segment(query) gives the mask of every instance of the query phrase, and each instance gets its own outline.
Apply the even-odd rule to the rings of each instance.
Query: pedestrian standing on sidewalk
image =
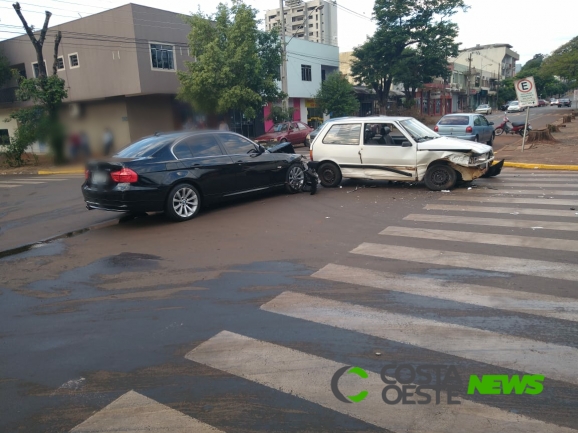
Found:
[[[229,129],[228,124],[224,121],[226,120],[222,119],[219,125],[219,130],[222,131],[229,131]]]
[[[113,147],[113,135],[111,130],[107,127],[104,131],[103,138],[103,152],[105,156],[109,155]]]

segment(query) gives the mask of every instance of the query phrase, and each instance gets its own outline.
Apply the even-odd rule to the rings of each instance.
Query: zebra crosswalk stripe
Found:
[[[12,188],[22,186],[22,185],[5,184],[0,184],[0,188]]]
[[[82,423],[72,429],[69,433],[124,432],[173,433],[214,433],[222,431],[157,402],[134,391],[129,391]]]
[[[412,227],[413,228],[404,227],[390,226],[379,233],[382,235],[449,241],[487,244],[531,248],[578,252],[578,241],[563,239],[508,235],[490,236],[486,233],[469,232],[461,231],[432,229]]]
[[[544,216],[569,217],[578,218],[578,211],[566,210],[543,209],[527,208],[502,207],[492,206],[477,206],[446,204],[428,204],[423,208],[426,210],[433,210],[452,211],[465,212],[486,213],[509,214],[531,215]]]
[[[469,193],[477,194],[502,194],[525,195],[537,195],[560,196],[578,196],[578,191],[568,190],[551,190],[553,191],[536,189],[532,190],[524,190],[515,188],[513,189],[506,189],[502,188],[498,189],[488,189],[476,188],[478,189],[467,190],[468,195]]]
[[[420,214],[410,214],[403,218],[409,221],[431,222],[453,224],[479,225],[486,226],[503,227],[526,228],[530,229],[534,228],[565,231],[578,231],[578,222],[565,222],[543,221],[515,219],[471,217],[444,215]]]
[[[578,384],[576,365],[578,361],[578,349],[525,338],[506,335],[490,331],[385,311],[373,308],[287,291],[261,306],[263,310],[309,321],[352,331],[488,364],[534,374],[543,374],[548,378]]]
[[[346,365],[317,356],[227,331],[222,332],[202,343],[186,355],[187,359],[234,375],[320,405],[390,431],[408,433],[428,432],[433,433],[486,433],[490,431],[503,431],[525,433],[569,433],[575,430],[518,415],[490,406],[462,399],[461,404],[448,406],[441,410],[439,405],[388,405],[380,398],[384,385],[379,374],[369,371],[366,379],[359,379],[346,374],[340,379],[339,388],[344,395],[354,394],[363,389],[368,392],[367,398],[358,404],[350,404],[340,401],[333,395],[330,385],[335,372]],[[447,397],[442,392],[442,402]]]
[[[439,200],[456,201],[465,201],[481,203],[496,203],[519,204],[525,204],[548,205],[552,206],[556,205],[561,206],[574,206],[578,205],[578,199],[557,199],[535,198],[521,198],[499,197],[490,197],[482,195],[471,196],[467,196],[464,194],[457,194],[452,196],[441,196]]]
[[[483,187],[488,186],[511,187],[528,187],[530,186],[535,187],[538,185],[530,185],[527,183],[519,183],[502,182],[498,183],[489,183],[485,184],[485,182],[477,185]],[[578,183],[567,183],[563,184],[556,183],[552,184],[545,184],[539,185],[539,188],[574,188],[574,189],[578,188]]]
[[[435,278],[399,276],[398,274],[362,268],[333,264],[328,264],[313,274],[311,277],[337,282],[411,294],[479,306],[509,311],[578,322],[578,300],[573,299],[520,291],[503,289],[493,287],[462,283]]]
[[[578,281],[578,269],[575,264],[570,264],[538,260],[522,259],[501,256],[477,254],[398,246],[392,247],[388,245],[369,243],[362,243],[350,252],[356,254],[396,260],[456,267],[461,265],[469,268],[511,274],[517,274],[541,277],[550,277],[572,281]]]

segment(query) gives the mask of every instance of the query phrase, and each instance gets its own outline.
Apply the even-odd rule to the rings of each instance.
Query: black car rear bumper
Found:
[[[82,191],[86,207],[90,210],[95,209],[119,212],[156,212],[164,210],[164,200],[151,200],[151,196],[150,191],[146,192],[141,190],[128,190],[122,191],[100,190],[87,186],[83,186]]]

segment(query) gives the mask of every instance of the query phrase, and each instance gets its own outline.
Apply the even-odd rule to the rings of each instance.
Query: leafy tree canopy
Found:
[[[572,39],[568,42],[555,50],[551,55],[545,58],[541,66],[541,71],[545,74],[557,76],[563,79],[574,82],[578,82],[578,36]]]
[[[358,100],[355,96],[353,86],[342,73],[337,71],[328,75],[325,81],[323,81],[320,88],[315,96],[318,105],[324,113],[331,114],[332,117],[341,117],[351,115],[359,111],[360,105]]]
[[[354,55],[357,59],[352,62],[351,73],[358,81],[371,87],[376,91],[382,112],[384,113],[391,84],[395,73],[403,59],[402,54],[407,47],[412,47],[422,53],[428,52],[433,53],[444,60],[451,56],[456,56],[458,52],[458,45],[454,41],[458,31],[457,25],[448,19],[459,10],[468,10],[463,0],[376,0],[374,8],[374,16],[377,22],[377,31],[363,45],[354,50]]]
[[[184,19],[190,24],[191,30],[188,37],[191,55],[196,61],[186,63],[188,71],[177,73],[181,84],[179,95],[181,99],[190,102],[194,108],[208,114],[222,114],[231,109],[239,109],[247,118],[254,118],[264,104],[282,99],[283,93],[278,89],[277,82],[280,78],[281,53],[279,36],[276,30],[265,32],[258,30],[257,10],[245,4],[240,0],[234,0],[231,8],[221,2],[214,15],[207,15],[200,11]]]

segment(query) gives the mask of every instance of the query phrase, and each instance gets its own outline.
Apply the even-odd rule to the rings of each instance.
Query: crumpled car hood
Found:
[[[467,152],[472,152],[478,154],[483,154],[488,152],[493,149],[485,144],[454,138],[444,136],[439,138],[421,143],[418,143],[418,150],[444,151]]]

